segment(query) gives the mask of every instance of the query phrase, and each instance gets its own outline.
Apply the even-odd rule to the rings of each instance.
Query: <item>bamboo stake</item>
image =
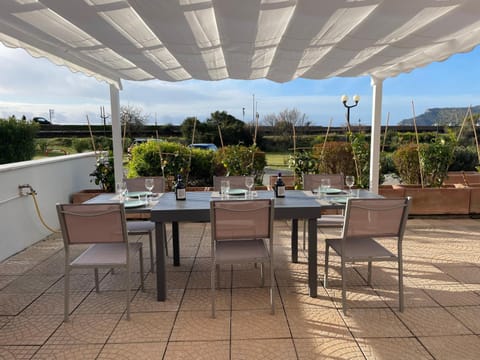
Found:
[[[295,160],[296,158],[296,132],[295,125],[296,124],[292,123],[293,134],[293,154]],[[296,174],[294,170],[294,184],[296,184]]]
[[[188,167],[188,170],[186,178],[186,184],[188,184],[188,179],[191,165],[191,161],[192,157],[193,147],[190,148]],[[195,144],[194,143],[196,128],[197,118],[195,116],[194,120],[191,144]]]
[[[326,132],[324,141],[321,152],[321,157],[323,156],[325,147],[326,147],[327,140],[332,123],[333,119],[331,117],[329,123],[329,124],[327,128],[327,130]]]
[[[92,144],[92,147],[95,153],[97,152],[96,149],[95,143],[91,127],[88,115],[86,115],[87,123],[89,130],[91,140]]]
[[[384,151],[385,145],[386,143],[388,127],[389,124],[390,112],[387,113],[387,118],[386,123],[384,135],[383,142],[381,150],[382,154]]]
[[[222,134],[221,129],[219,124],[217,124],[219,135],[221,143],[221,147],[223,148],[224,146]]]
[[[463,131],[464,127],[465,124],[468,117],[469,111],[471,111],[471,110],[470,106],[467,110],[467,111],[462,122],[462,123],[461,127],[457,136],[457,142],[458,142]],[[457,116],[455,113],[455,117],[457,118]]]
[[[417,149],[419,163],[420,179],[421,183],[421,187],[424,188],[423,174],[423,170],[420,152],[420,148],[419,139],[416,121],[416,117],[415,110],[414,102],[412,99],[412,104],[413,120],[414,128],[416,137]]]
[[[125,147],[126,133],[127,126],[127,122],[125,121],[124,125],[123,134],[122,145],[122,149],[126,148]]]

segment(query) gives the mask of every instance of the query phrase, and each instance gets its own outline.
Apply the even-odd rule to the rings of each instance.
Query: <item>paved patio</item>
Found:
[[[139,291],[137,282],[132,297],[132,321],[125,321],[124,292],[120,292],[122,272],[103,273],[100,294],[94,293],[93,273],[76,271],[72,277],[71,323],[63,324],[63,245],[57,234],[0,263],[0,359],[294,359],[479,359],[480,352],[480,220],[466,219],[410,219],[404,245],[406,300],[405,313],[398,312],[395,264],[377,263],[374,267],[374,288],[367,286],[365,280],[366,266],[359,264],[349,268],[348,304],[350,308],[348,316],[342,315],[341,308],[337,258],[332,255],[331,289],[319,288],[319,296],[315,299],[308,297],[305,253],[300,255],[300,263],[292,264],[289,260],[290,226],[285,222],[276,222],[276,315],[269,315],[267,288],[259,288],[258,270],[248,267],[222,270],[217,319],[210,319],[209,275],[210,228],[208,224],[182,224],[181,254],[182,266],[175,268],[169,264],[168,281],[168,302],[155,301],[155,276],[149,272],[146,276],[146,292]],[[319,232],[319,264],[323,263],[323,248],[321,240],[326,234]],[[148,251],[145,247],[145,267],[149,268]],[[131,240],[142,241],[148,246],[147,238],[136,237]]]

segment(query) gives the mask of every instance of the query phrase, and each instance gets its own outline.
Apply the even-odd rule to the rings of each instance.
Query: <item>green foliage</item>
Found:
[[[444,178],[447,176],[448,169],[453,159],[453,153],[456,143],[454,135],[450,134],[445,136],[439,137],[429,143],[421,144],[419,148],[420,158],[423,174],[424,185],[428,187],[440,187],[443,183]]]
[[[316,159],[315,160],[312,154],[312,151],[302,150],[295,153],[289,156],[288,165],[294,172],[296,181],[295,187],[299,187],[302,182],[303,174],[307,174],[314,173],[318,172],[318,163]]]
[[[24,120],[18,120],[14,117],[10,117],[9,119],[0,119],[0,164],[3,164],[28,160],[32,159],[35,153],[35,137],[39,129],[39,125],[35,123],[30,123]]]
[[[91,140],[88,138],[74,138],[72,141],[72,146],[78,154],[88,150],[91,150]]]
[[[114,160],[111,152],[109,152],[107,157],[102,155],[97,158],[96,167],[94,171],[89,175],[93,177],[92,181],[96,184],[100,186],[104,192],[114,192],[115,190]]]
[[[257,147],[252,145],[248,147],[240,145],[231,145],[233,146],[228,146],[221,149],[217,152],[217,160],[216,175],[230,175],[234,176],[247,175],[253,175],[257,184],[262,182],[264,170],[266,163],[266,158],[265,153],[260,151]]]
[[[188,179],[187,179],[190,186],[210,186],[212,183],[212,178],[214,173],[215,163],[215,159],[216,155],[214,151],[207,151],[200,149],[189,149],[191,152],[191,156],[190,171]]]
[[[367,188],[369,185],[370,147],[365,134],[363,133],[349,133],[352,149],[352,153],[354,154],[355,172],[356,177],[355,178],[356,185],[362,188]],[[346,176],[349,173],[345,173]]]
[[[394,153],[392,157],[399,175],[401,179],[404,184],[421,184],[420,175],[420,167],[419,162],[418,149],[416,145],[412,143],[400,146]]]
[[[355,174],[355,164],[353,160],[352,146],[348,142],[338,141],[328,141],[325,145],[319,144],[314,146],[314,156],[318,161],[318,166],[317,173],[326,173],[335,174],[342,173],[346,175],[351,174]]]
[[[476,146],[467,146],[469,147],[462,146],[458,146],[454,148],[453,161],[449,167],[449,171],[475,171],[476,165],[479,163]]]

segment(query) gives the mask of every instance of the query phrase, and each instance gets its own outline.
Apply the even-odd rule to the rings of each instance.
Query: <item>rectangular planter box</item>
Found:
[[[410,211],[410,215],[468,215],[470,212],[470,200],[471,192],[469,188],[421,188],[407,186],[409,187],[405,187],[405,196],[412,196],[412,205]]]

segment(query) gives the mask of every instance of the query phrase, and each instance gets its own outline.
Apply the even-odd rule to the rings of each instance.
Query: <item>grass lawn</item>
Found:
[[[290,154],[291,153],[288,152],[284,153],[266,153],[266,158],[267,166],[271,167],[280,168],[287,168],[288,166],[288,159]]]

